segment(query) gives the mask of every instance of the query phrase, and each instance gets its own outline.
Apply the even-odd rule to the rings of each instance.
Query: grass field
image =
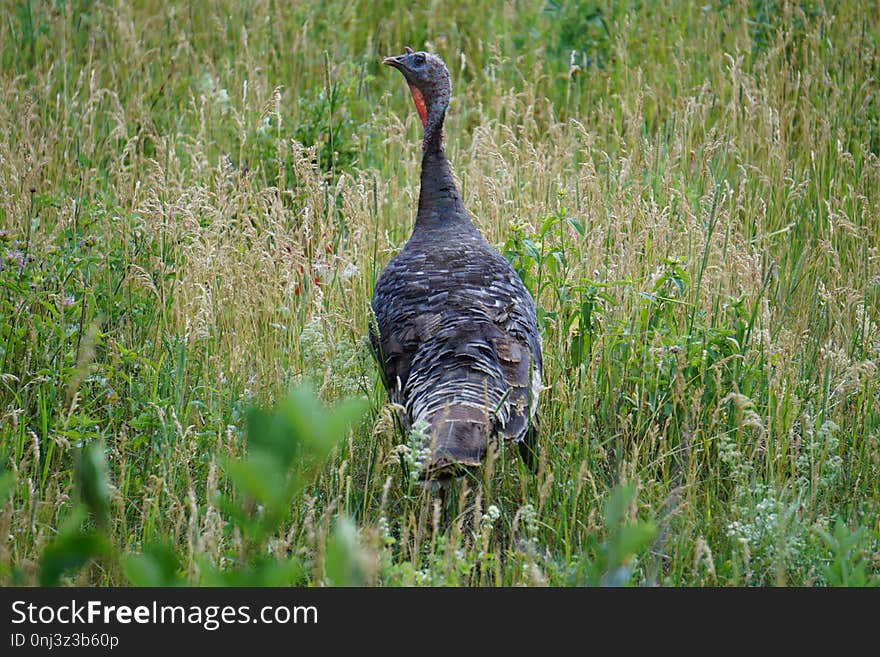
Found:
[[[176,1],[4,0],[0,33],[0,583],[49,584],[708,585],[861,585],[880,582],[880,11],[874,2],[465,2],[219,0],[200,10]],[[502,448],[478,476],[458,484],[443,503],[414,482],[412,441],[396,425],[366,343],[372,284],[411,232],[417,199],[421,127],[400,74],[379,63],[407,46],[437,51],[449,64],[455,92],[446,123],[447,151],[473,221],[520,272],[538,304],[545,362],[537,473]],[[304,383],[334,410],[323,412]]]

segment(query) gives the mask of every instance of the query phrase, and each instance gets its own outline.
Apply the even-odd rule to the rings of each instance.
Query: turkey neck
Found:
[[[424,135],[419,202],[418,211],[414,233],[425,231],[440,231],[460,229],[470,233],[475,230],[468,216],[456,186],[442,143],[443,113],[439,113],[429,117]]]

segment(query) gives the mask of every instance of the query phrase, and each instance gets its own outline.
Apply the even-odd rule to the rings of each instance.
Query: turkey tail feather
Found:
[[[457,475],[470,468],[479,466],[488,448],[490,432],[488,418],[484,409],[468,405],[456,404],[435,412],[427,418],[430,455],[422,470],[421,478],[441,478],[445,476]]]

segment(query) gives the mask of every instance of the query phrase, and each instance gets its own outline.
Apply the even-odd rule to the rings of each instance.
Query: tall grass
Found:
[[[159,541],[171,576],[198,583],[243,564],[243,535],[221,501],[235,494],[226,464],[246,457],[245,409],[280,399],[289,387],[311,380],[327,402],[366,395],[371,410],[342,440],[260,547],[295,557],[304,565],[292,581],[310,583],[518,585],[621,583],[682,585],[853,584],[876,581],[880,567],[880,13],[873,2],[473,3],[219,1],[197,11],[192,3],[9,0],[0,25],[0,458],[0,581],[33,584],[83,494],[75,465],[79,447],[105,445],[109,494],[99,557],[63,581],[114,585],[140,580],[107,554],[138,554]],[[381,269],[410,235],[417,201],[420,127],[401,80],[379,62],[407,46],[436,50],[449,63],[455,91],[446,126],[447,150],[474,222],[517,268],[538,303],[545,358],[538,469],[533,475],[502,448],[478,477],[459,483],[444,501],[411,483],[407,437],[400,434],[365,344],[372,287]],[[340,575],[334,553],[356,551],[357,578]]]

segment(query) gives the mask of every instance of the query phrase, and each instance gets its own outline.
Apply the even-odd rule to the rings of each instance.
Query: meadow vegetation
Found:
[[[465,2],[219,0],[205,5],[175,1],[4,0],[0,29],[0,576],[2,584],[735,585],[865,585],[880,578],[880,10],[875,2],[788,0]],[[538,465],[533,473],[501,445],[481,473],[457,484],[443,501],[414,482],[417,438],[400,431],[368,349],[369,303],[377,274],[410,235],[417,201],[421,127],[400,75],[379,63],[408,45],[441,53],[452,73],[454,96],[446,123],[447,151],[473,221],[518,270],[537,302],[545,359]]]

